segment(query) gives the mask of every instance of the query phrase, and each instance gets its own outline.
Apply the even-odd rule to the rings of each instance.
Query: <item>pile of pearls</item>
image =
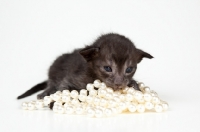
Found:
[[[138,83],[139,87],[141,91],[136,90],[132,87],[126,87],[119,91],[115,91],[111,88],[107,87],[105,83],[99,80],[95,80],[93,84],[87,84],[86,89],[82,89],[79,93],[75,90],[70,91],[68,90],[59,91],[49,96],[45,96],[44,99],[35,101],[26,102],[22,103],[22,108],[25,110],[29,110],[42,109],[47,106],[54,102],[53,106],[53,110],[55,113],[66,114],[76,114],[81,115],[85,114],[91,117],[106,117],[122,113],[123,112],[128,111],[132,113],[137,112],[142,113],[148,110],[154,110],[157,112],[167,111],[168,107],[168,102],[163,101],[159,98],[157,93],[146,86],[141,82]]]

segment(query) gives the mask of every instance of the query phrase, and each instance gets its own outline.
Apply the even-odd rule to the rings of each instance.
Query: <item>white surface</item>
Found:
[[[77,1],[54,1],[28,0],[24,1],[14,0],[0,0],[0,81],[1,79],[0,100],[0,131],[7,131],[11,132],[22,131],[27,131],[31,132],[40,131],[68,131],[72,132],[83,131],[125,131],[156,132],[167,131],[165,132],[178,131],[187,132],[189,131],[196,132],[200,130],[200,115],[199,111],[200,107],[199,101],[200,97],[199,83],[200,73],[199,69],[200,65],[200,35],[200,16],[200,1],[196,0],[178,0],[170,1],[166,0],[136,1],[132,0],[128,1],[119,1],[115,0],[105,1],[95,1],[91,0]],[[116,32],[124,35],[128,37],[140,48],[152,54],[155,58],[151,60],[143,60],[138,69],[135,78],[143,82],[159,93],[160,97],[169,102],[170,106],[169,111],[162,113],[124,114],[109,118],[94,119],[83,116],[77,116],[57,115],[50,111],[24,111],[20,109],[21,102],[36,99],[36,95],[17,101],[16,97],[32,86],[46,79],[48,67],[56,57],[63,53],[71,51],[75,48],[90,44],[99,34],[109,32]]]

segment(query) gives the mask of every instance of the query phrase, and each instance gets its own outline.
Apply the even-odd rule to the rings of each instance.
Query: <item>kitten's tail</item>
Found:
[[[34,86],[30,89],[26,91],[26,92],[21,95],[17,97],[17,99],[21,99],[25,97],[29,96],[41,90],[44,90],[47,86],[47,81],[45,81],[43,82],[38,84]]]

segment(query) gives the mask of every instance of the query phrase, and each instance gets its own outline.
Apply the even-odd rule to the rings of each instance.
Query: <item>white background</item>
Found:
[[[149,132],[162,131],[189,131],[196,132],[200,130],[200,115],[199,111],[200,107],[199,81],[200,75],[200,59],[199,61],[200,53],[200,0],[146,0],[141,1],[131,0],[102,0],[66,1],[59,0],[55,1],[51,0],[0,0],[0,80],[1,84],[0,93],[0,131],[41,131],[103,131],[141,131]],[[20,101],[16,100],[16,97],[34,85],[46,79],[48,68],[55,58],[63,53],[70,52],[75,48],[79,48],[92,43],[100,34],[113,32],[125,35],[133,41],[137,47],[153,55],[155,58],[151,60],[145,59],[139,64],[135,79],[142,81],[153,89],[158,92],[159,96],[170,104],[170,109],[165,113],[124,114],[109,118],[96,119],[79,116],[57,115],[50,111],[24,111],[20,109],[21,102],[36,99],[36,94]]]

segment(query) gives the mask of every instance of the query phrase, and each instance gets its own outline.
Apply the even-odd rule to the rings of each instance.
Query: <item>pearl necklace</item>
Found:
[[[157,112],[167,111],[168,107],[168,102],[163,101],[159,98],[157,93],[146,86],[141,82],[138,83],[139,87],[141,91],[136,90],[132,87],[126,87],[122,90],[114,92],[112,88],[107,87],[105,83],[99,80],[95,80],[93,84],[87,84],[86,89],[82,89],[79,94],[76,90],[69,91],[69,90],[58,91],[50,96],[45,96],[44,99],[35,101],[25,102],[22,103],[22,108],[25,110],[30,110],[41,109],[50,105],[50,103],[54,102],[52,110],[56,113],[64,114],[85,114],[91,117],[106,117],[122,113],[123,112],[128,111],[132,113],[137,112],[142,113],[146,110],[154,110]],[[98,89],[99,90],[95,90],[95,88]],[[89,95],[87,94],[89,91]]]

